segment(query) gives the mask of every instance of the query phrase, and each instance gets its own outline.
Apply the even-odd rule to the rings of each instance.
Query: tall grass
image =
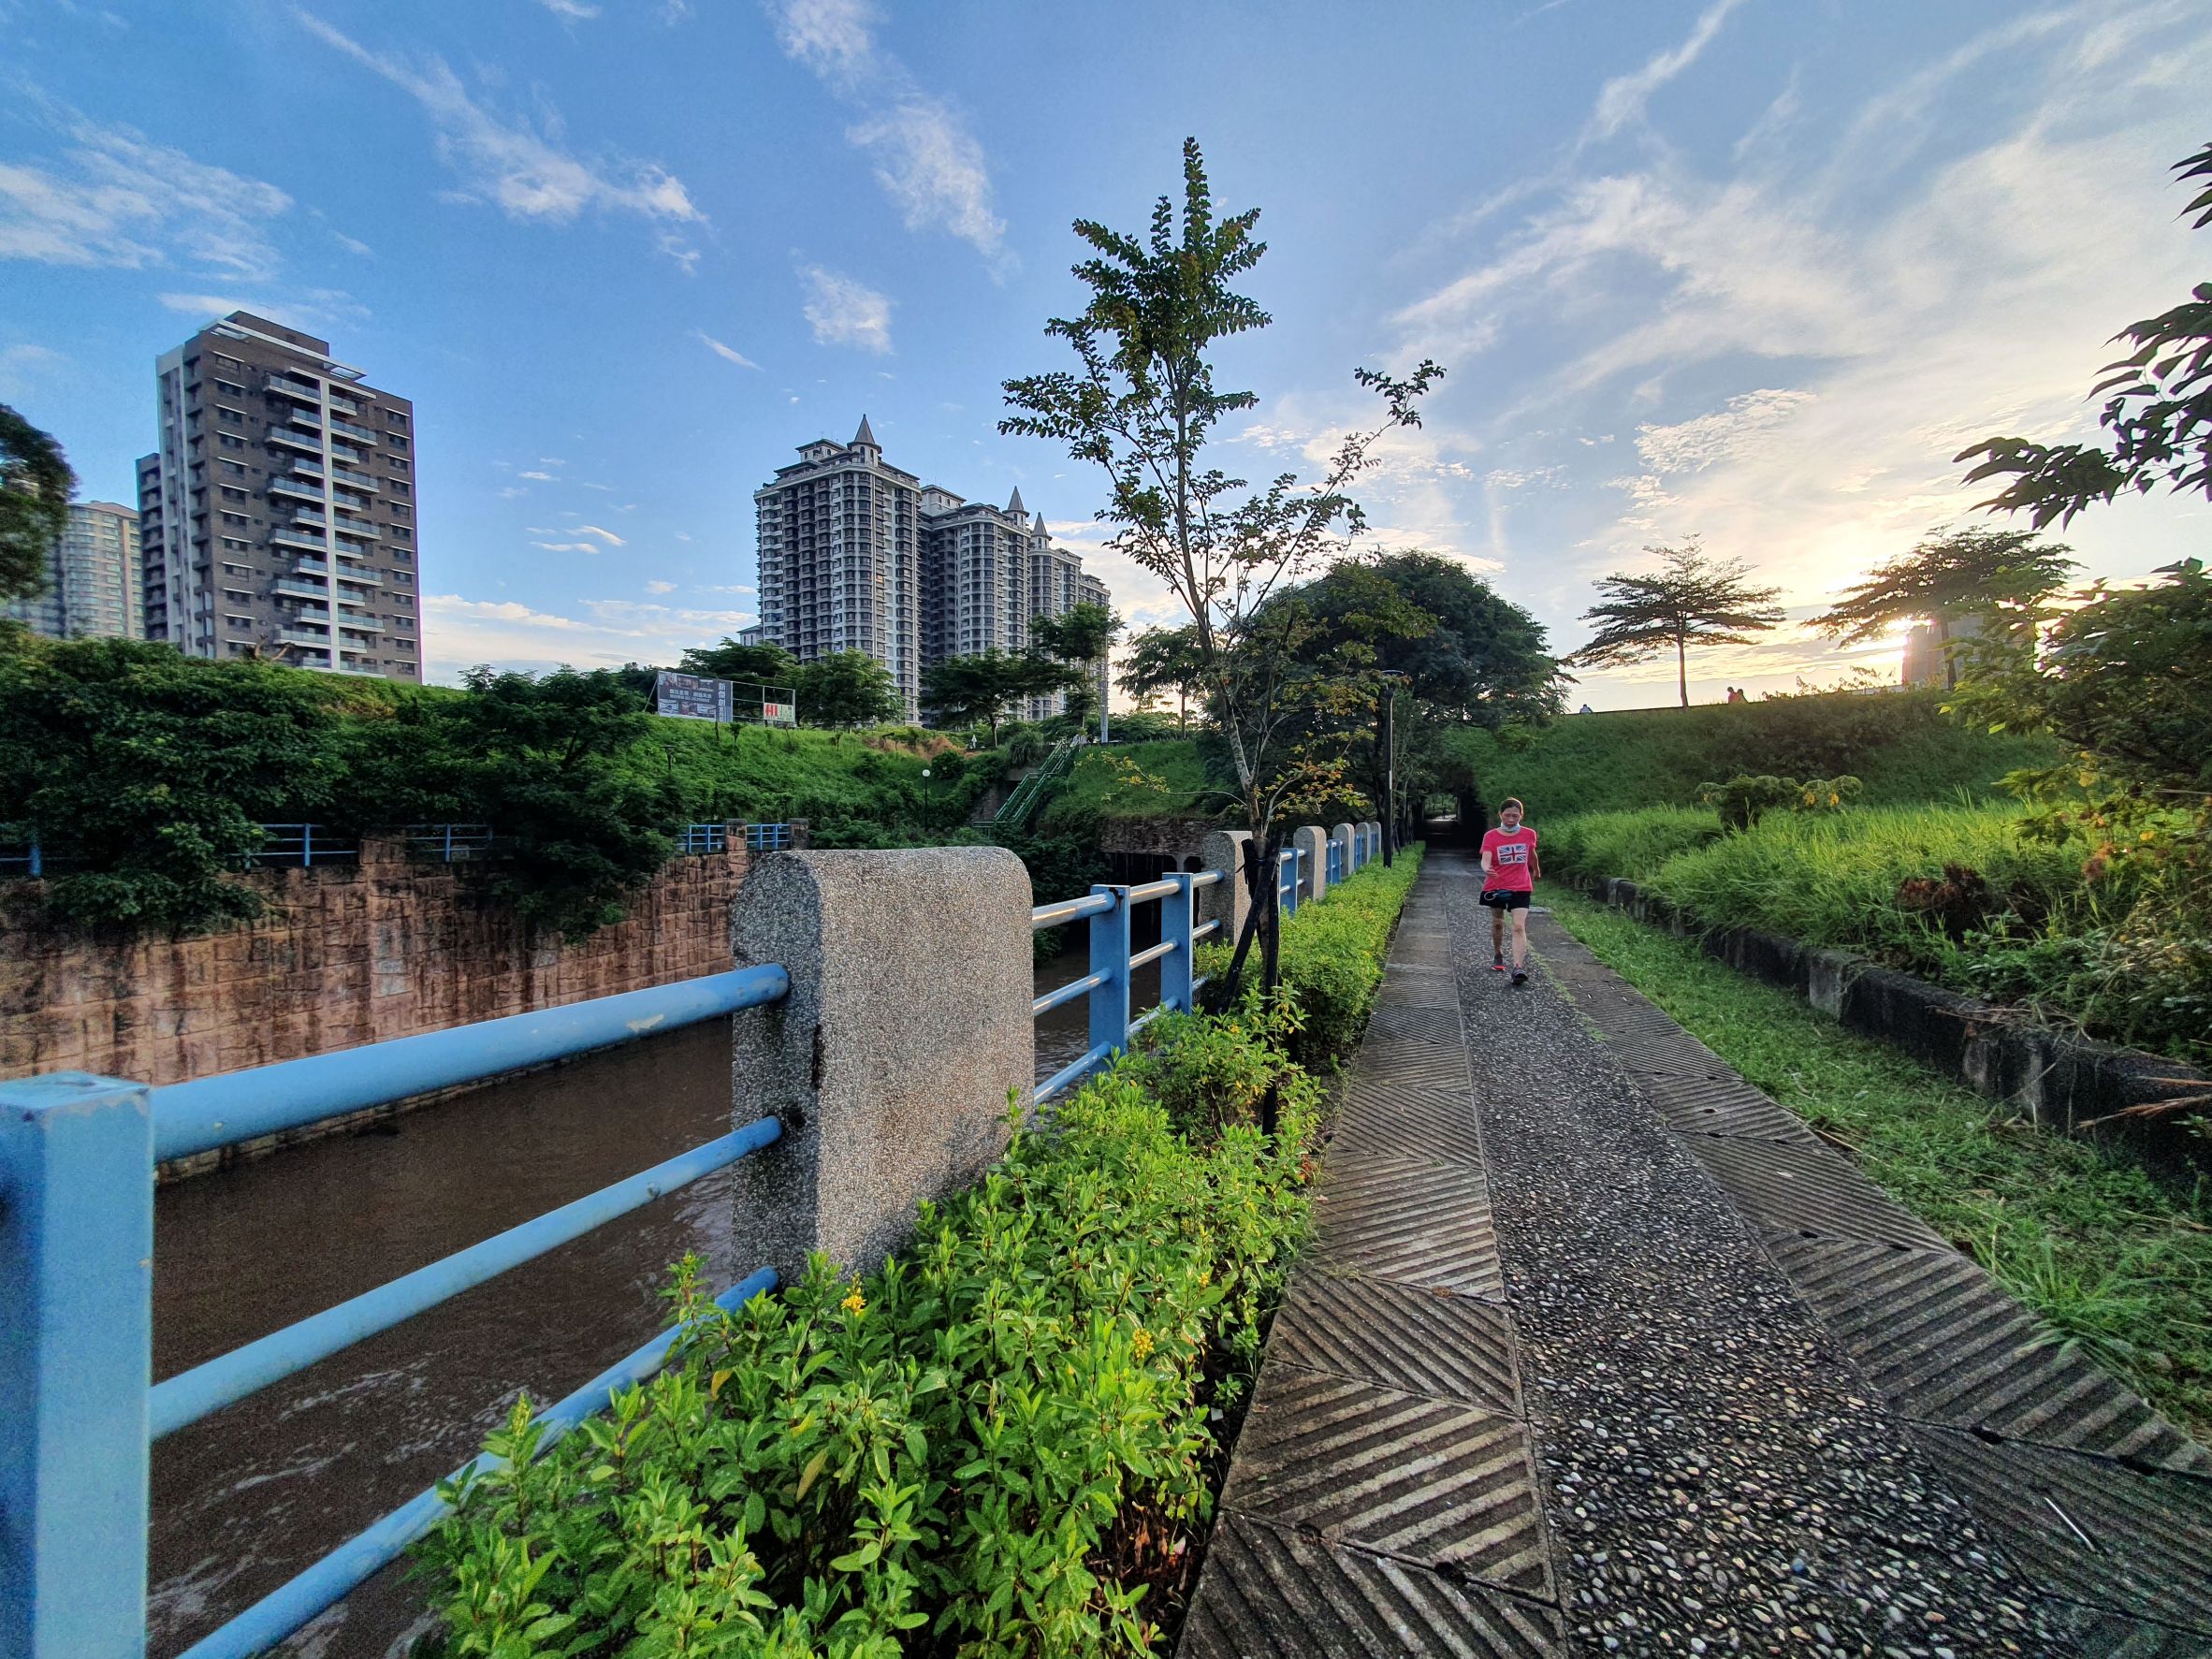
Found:
[[[1652,807],[1633,810],[1590,813],[1537,825],[1541,862],[1548,874],[1599,879],[1621,877],[1645,882],[1670,858],[1718,839],[1724,832],[1716,812],[1709,808]]]

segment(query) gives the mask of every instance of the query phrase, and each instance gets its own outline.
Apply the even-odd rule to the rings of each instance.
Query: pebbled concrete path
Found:
[[[2058,1341],[1976,1269],[1540,914],[1532,924],[1537,971],[1518,990],[1492,971],[1473,860],[1433,858],[1409,902],[1324,1166],[1316,1242],[1277,1317],[1180,1650],[1187,1655],[1783,1654],[1912,1656],[2212,1654],[2212,1456]]]

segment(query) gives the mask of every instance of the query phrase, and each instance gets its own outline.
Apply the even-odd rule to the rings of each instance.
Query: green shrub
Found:
[[[1779,810],[1815,814],[1837,811],[1856,801],[1863,793],[1862,780],[1851,775],[1804,780],[1792,777],[1739,774],[1722,783],[1705,783],[1695,793],[1698,804],[1716,808],[1724,827],[1734,832],[1753,827],[1768,812]]]
[[[679,1317],[698,1321],[673,1366],[542,1454],[527,1401],[488,1445],[511,1463],[457,1492],[457,1514],[417,1550],[445,1620],[446,1654],[896,1654],[905,1641],[976,1655],[1083,1655],[1149,1651],[1143,1579],[1177,1560],[1209,1508],[1215,1411],[1237,1404],[1305,1223],[1304,1159],[1318,1094],[1310,1081],[1286,1090],[1281,1134],[1272,1142],[1234,1123],[1205,1138],[1178,1134],[1144,1083],[1218,1065],[1222,1041],[1270,1066],[1260,1036],[1187,1021],[1173,1039],[1093,1080],[1057,1108],[1054,1131],[1017,1133],[1003,1163],[970,1192],[923,1212],[918,1240],[900,1257],[857,1284],[818,1259],[802,1282],[731,1314],[708,1311],[690,1268],[679,1280]]]
[[[1298,1065],[1317,1071],[1332,1069],[1350,1054],[1363,1029],[1383,976],[1390,939],[1408,891],[1419,873],[1422,851],[1419,846],[1401,851],[1390,867],[1376,862],[1330,890],[1324,902],[1302,907],[1284,925],[1278,964],[1285,1008],[1271,1020],[1261,1018],[1257,944],[1247,963],[1236,1007],[1240,1019],[1268,1031]],[[1210,975],[1226,971],[1231,953],[1229,944],[1207,944],[1200,952],[1200,970]]]

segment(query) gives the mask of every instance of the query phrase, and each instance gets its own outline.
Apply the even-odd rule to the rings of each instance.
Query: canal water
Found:
[[[473,1455],[522,1390],[549,1403],[639,1346],[661,1330],[666,1264],[695,1250],[718,1288],[756,1269],[732,1215],[731,1174],[700,1181],[162,1441],[153,1451],[149,1655],[167,1659]],[[163,1188],[156,1197],[154,1375],[164,1378],[711,1139],[728,1128],[731,1046],[728,1021],[714,1021],[483,1089],[396,1120],[392,1132],[314,1142]],[[387,1570],[303,1632],[284,1651],[322,1659],[379,1659],[400,1652],[430,1623],[403,1564]],[[1086,1012],[1081,998],[1037,1022],[1039,1079],[1086,1050]],[[1076,948],[1037,968],[1040,995],[1088,971],[1077,928]],[[1157,968],[1140,970],[1132,999],[1139,1009],[1157,1002]]]

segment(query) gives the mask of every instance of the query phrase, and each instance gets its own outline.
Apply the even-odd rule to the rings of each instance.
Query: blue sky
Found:
[[[418,410],[426,642],[433,678],[483,660],[523,666],[662,660],[751,619],[752,490],[805,440],[848,437],[865,410],[893,461],[974,497],[1021,491],[1067,541],[1094,545],[1099,483],[1045,444],[997,437],[1001,379],[1060,363],[1041,325],[1074,304],[1072,218],[1139,227],[1196,134],[1224,209],[1259,205],[1271,251],[1250,284],[1277,321],[1229,353],[1229,373],[1261,395],[1230,456],[1257,475],[1320,455],[1365,411],[1351,371],[1435,357],[1449,371],[1422,430],[1392,444],[1362,489],[1377,543],[1457,553],[1574,647],[1594,578],[1694,531],[1782,587],[1795,615],[1973,502],[1950,456],[1999,429],[2051,438],[2088,427],[2084,395],[2118,326],[2178,301],[2203,269],[2165,168],[2196,147],[2212,65],[2212,13],[2197,4],[1890,5],[1863,0],[1531,0],[1427,5],[918,5],[910,0],[323,0],[211,6],[0,1],[0,395],[63,439],[89,496],[130,500],[132,458],[151,446],[153,357],[236,304],[308,327]],[[2205,503],[2152,499],[2087,515],[2066,537],[2095,573],[2131,578],[2205,545]],[[1834,679],[1851,661],[1796,633],[1693,662],[1694,696]],[[1668,700],[1671,665],[1589,678],[1577,695],[1602,708]],[[1130,567],[1098,559],[1122,609],[1139,621],[1171,618],[1164,593]]]

